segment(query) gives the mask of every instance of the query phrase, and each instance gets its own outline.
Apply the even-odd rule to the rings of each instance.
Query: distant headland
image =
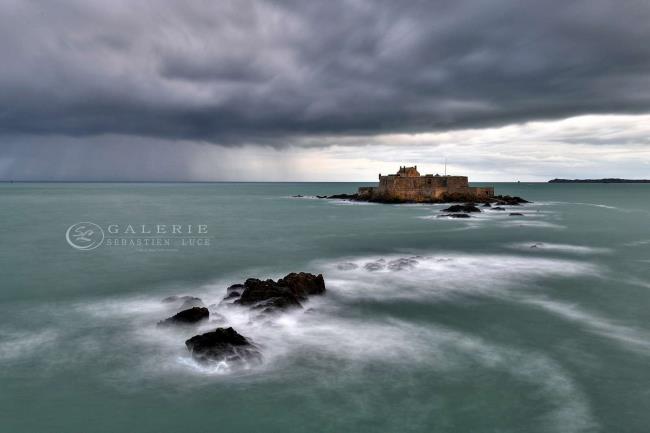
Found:
[[[613,178],[591,179],[566,179],[554,178],[556,179],[549,180],[548,183],[650,183],[650,179],[629,179]]]

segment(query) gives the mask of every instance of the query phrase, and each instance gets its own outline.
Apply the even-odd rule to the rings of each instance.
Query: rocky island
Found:
[[[318,198],[337,199],[383,203],[495,203],[499,205],[517,205],[529,202],[519,197],[495,195],[493,187],[469,187],[468,176],[456,176],[427,174],[423,176],[417,171],[417,166],[411,167],[402,166],[397,173],[386,176],[379,174],[379,185],[374,187],[359,187],[357,194],[339,194],[328,196],[318,196]]]

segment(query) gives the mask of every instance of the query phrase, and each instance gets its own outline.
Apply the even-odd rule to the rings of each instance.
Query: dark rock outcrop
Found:
[[[499,205],[519,205],[523,203],[530,203],[530,202],[522,198],[517,196],[502,195],[498,195],[493,198],[494,202],[498,204]]]
[[[316,275],[308,273],[301,272],[299,273],[291,273],[278,280],[277,284],[281,286],[285,286],[289,288],[294,295],[303,300],[312,295],[322,295],[325,291],[325,283],[322,274]]]
[[[323,294],[326,289],[322,275],[316,275],[300,272],[302,273],[291,273],[280,279],[277,282],[271,279],[263,280],[252,278],[246,280],[244,284],[234,285],[228,288],[228,292],[224,300],[234,300],[235,304],[261,309],[265,312],[302,307],[301,301],[305,301],[310,296]]]
[[[506,209],[502,207],[498,206],[494,206],[496,207],[492,207],[491,209],[497,211],[505,211]]]
[[[481,212],[481,210],[473,204],[467,203],[465,204],[459,204],[453,205],[447,208],[442,210],[442,212],[453,212],[451,213],[460,212],[465,212],[463,213],[472,212]]]
[[[214,331],[192,337],[185,342],[187,348],[195,359],[201,362],[218,362],[222,361],[231,362],[261,362],[262,356],[258,349],[245,337],[238,333],[231,327],[227,328],[218,328]]]
[[[358,195],[356,194],[334,194],[336,195],[331,195],[326,197],[326,198],[331,199],[337,199],[350,200],[354,200],[358,199]]]
[[[182,311],[167,319],[158,323],[158,326],[181,325],[189,325],[198,323],[209,318],[209,310],[204,307],[193,307]]]

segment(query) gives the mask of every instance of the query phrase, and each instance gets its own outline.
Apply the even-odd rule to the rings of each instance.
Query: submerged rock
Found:
[[[344,262],[346,263],[341,263],[337,265],[337,269],[344,271],[346,271],[356,269],[358,268],[358,265],[354,263],[350,262]]]
[[[214,331],[192,337],[185,342],[187,348],[196,360],[202,362],[220,361],[233,362],[261,362],[262,358],[261,354],[257,348],[245,337],[238,333],[231,327],[227,328],[218,328]]]
[[[390,261],[387,266],[389,270],[395,271],[399,271],[407,269],[412,269],[420,262],[414,257],[409,257],[407,258],[401,258]]]
[[[162,321],[158,323],[158,326],[181,325],[185,325],[194,324],[200,322],[209,318],[209,310],[204,307],[193,307],[182,311],[169,318]]]
[[[492,210],[501,211],[505,211],[506,209],[502,207],[496,206],[497,207],[492,207]]]
[[[364,268],[369,271],[374,272],[372,271],[377,271],[385,269],[386,265],[384,259],[380,259],[373,262],[369,262],[364,265]]]
[[[174,304],[181,310],[185,310],[194,307],[205,307],[205,305],[201,299],[197,297],[187,295],[183,296],[174,295],[167,297],[162,300],[163,303]]]
[[[465,213],[455,213],[453,214],[445,214],[437,216],[439,217],[443,217],[460,218],[470,218],[470,215]]]
[[[509,216],[524,216],[524,214],[520,213],[512,212],[514,213],[509,213]]]
[[[479,208],[472,204],[456,204],[458,205],[453,205],[447,208],[442,210],[444,212],[450,212],[454,213],[459,212],[482,212]]]

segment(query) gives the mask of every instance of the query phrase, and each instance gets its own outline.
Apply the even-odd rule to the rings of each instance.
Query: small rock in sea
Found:
[[[374,272],[372,271],[377,271],[385,269],[386,265],[385,266],[385,261],[384,259],[380,259],[378,260],[373,262],[369,262],[364,265],[364,268],[369,271]]]
[[[452,214],[446,214],[440,215],[437,217],[441,218],[443,217],[458,218],[470,218],[470,215],[465,213],[456,213]]]
[[[532,245],[531,244],[530,248],[537,248],[543,246],[543,244],[541,243],[536,243]]]
[[[324,199],[329,198],[325,195],[317,195],[316,197],[319,199]]]
[[[453,205],[447,208],[442,210],[444,212],[453,212],[451,213],[460,212],[482,212],[479,208],[472,204],[462,204],[464,205],[456,204],[458,205]]]
[[[334,194],[336,195],[331,195],[325,198],[332,199],[338,199],[349,200],[353,200],[357,198],[357,194]]]
[[[296,198],[303,198],[303,195],[297,194],[299,195],[294,195],[291,197]]]
[[[200,298],[186,295],[184,296],[173,295],[165,298],[160,302],[167,303],[180,303],[181,301],[184,303],[193,303],[191,302],[198,304],[198,303],[203,304],[202,300]],[[192,305],[195,306],[197,305]]]
[[[530,203],[530,202],[518,196],[499,195],[494,197],[495,202],[499,205],[518,205],[524,203]]]
[[[497,207],[492,207],[492,210],[501,211],[505,211],[506,209],[502,207],[496,206]]]
[[[394,260],[390,261],[387,266],[390,270],[394,271],[398,271],[406,269],[412,269],[419,263],[413,256],[408,258],[401,258]]]
[[[337,269],[345,271],[356,269],[358,268],[358,265],[354,263],[350,262],[344,262],[346,263],[341,263],[337,265]]]
[[[483,207],[491,207],[491,204],[488,202],[487,202],[483,204]]]
[[[253,362],[258,363],[262,361],[262,356],[259,350],[245,337],[238,333],[231,327],[227,328],[218,328],[214,331],[192,337],[185,342],[187,348],[196,360],[204,363],[211,362]]]
[[[193,307],[186,310],[181,311],[173,316],[158,323],[158,326],[179,325],[184,325],[195,324],[209,318],[209,310],[204,307]]]
[[[523,216],[525,215],[521,213],[517,213],[515,212],[513,213],[509,213],[509,216]]]

